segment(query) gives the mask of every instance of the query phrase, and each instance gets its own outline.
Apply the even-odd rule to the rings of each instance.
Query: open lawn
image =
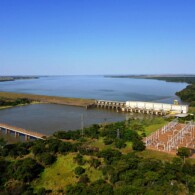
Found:
[[[73,184],[77,182],[79,180],[78,179],[74,173],[74,169],[78,166],[73,160],[73,159],[76,155],[76,153],[71,153],[65,156],[63,155],[58,156],[57,161],[51,166],[47,168],[45,168],[44,172],[41,174],[40,179],[36,180],[33,185],[34,185],[35,189],[39,189],[39,188],[43,187],[48,190],[51,189],[57,193],[60,189],[65,189],[67,185]],[[97,169],[91,168],[87,162],[86,164],[82,167],[86,169],[86,173],[92,182],[96,180],[100,179],[103,177],[101,172]],[[86,161],[87,160],[91,159],[90,158],[85,156]]]
[[[161,160],[165,162],[171,161],[174,159],[172,158],[178,157],[177,155],[163,152],[159,151],[152,150],[148,149],[145,150],[141,152],[137,152],[137,155],[146,159],[148,159],[152,158]],[[191,164],[195,164],[195,158],[186,158],[186,162],[189,162]]]
[[[91,145],[89,146],[96,147],[98,147],[100,150],[112,148],[114,147],[111,145],[106,145],[104,144],[104,140],[103,139],[105,138],[101,137],[98,139],[92,140],[89,144]]]
[[[169,122],[166,122],[168,121],[162,120],[161,123],[157,124],[152,124],[146,127],[145,130],[146,136],[147,136],[154,132],[162,127]]]
[[[164,161],[170,161],[176,156],[174,155],[163,152],[151,150],[148,149],[141,152],[138,152],[137,155],[144,158],[153,158],[158,159]]]

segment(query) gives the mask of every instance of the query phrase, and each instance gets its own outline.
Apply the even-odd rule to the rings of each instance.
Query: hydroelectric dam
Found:
[[[112,109],[117,111],[128,112],[140,113],[147,114],[159,115],[164,116],[171,113],[178,114],[184,114],[188,113],[188,105],[171,104],[163,103],[148,102],[134,101],[130,101],[122,102],[118,101],[100,100],[96,100],[95,102],[95,106],[98,108]]]

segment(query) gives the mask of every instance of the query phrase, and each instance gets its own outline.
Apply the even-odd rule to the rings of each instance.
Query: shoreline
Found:
[[[1,107],[0,105],[0,110],[8,109],[11,108],[25,106],[30,105],[41,104],[45,104],[42,102],[38,102],[34,101],[28,104],[21,104],[14,106],[3,106]]]
[[[10,81],[23,80],[35,79],[39,79],[39,77],[35,76],[0,76],[0,82],[6,82]]]
[[[5,92],[0,92],[0,97],[8,99],[12,99],[13,100],[19,98],[27,98],[33,101],[34,102],[45,103],[49,103],[65,105],[73,106],[86,107],[90,105],[94,104],[95,100],[91,99],[75,98],[64,97],[54,96],[39,95],[35,94],[25,94],[21,93]]]
[[[181,90],[175,93],[176,96],[180,98],[180,100],[188,104],[189,104],[190,107],[195,107],[194,91],[195,87],[195,75],[191,74],[193,75],[114,75],[106,76],[104,77],[113,78],[119,78],[124,79],[122,78],[139,79],[150,79],[163,81],[168,82],[182,83],[186,83],[187,86]]]

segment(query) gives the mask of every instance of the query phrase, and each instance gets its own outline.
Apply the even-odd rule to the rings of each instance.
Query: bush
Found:
[[[42,187],[43,188],[39,188],[37,192],[37,195],[46,195],[46,189]]]
[[[109,145],[113,143],[115,141],[113,139],[109,138],[105,138],[104,140],[104,144],[107,145]]]
[[[65,139],[69,140],[70,139],[77,140],[81,137],[80,130],[76,130],[74,131],[59,131],[54,133],[53,135],[59,139]]]
[[[94,158],[89,161],[90,165],[91,166],[95,168],[98,168],[101,164],[101,162],[97,159]]]
[[[79,183],[83,183],[86,184],[90,182],[89,177],[85,174],[86,175],[82,175],[79,180]]]
[[[80,165],[84,165],[85,164],[85,160],[84,160],[82,155],[78,154],[76,155],[78,156],[74,157],[74,162],[75,162]]]
[[[51,153],[41,153],[43,154],[39,154],[38,157],[39,162],[40,162],[46,166],[49,165],[53,164],[56,160],[56,157],[55,156],[50,154]]]
[[[28,154],[29,153],[28,146],[26,143],[15,143],[17,144],[12,144],[6,145],[2,148],[1,152],[3,156],[7,156],[10,155],[10,156],[15,158],[16,157],[20,156],[21,157]]]
[[[107,164],[111,164],[112,162],[117,160],[120,159],[121,155],[122,155],[120,151],[111,149],[108,149],[104,150],[100,152],[99,153],[99,157],[105,158],[104,159]]]
[[[134,141],[132,146],[133,150],[140,151],[146,150],[145,149],[146,147],[143,141],[139,140],[136,140]]]
[[[73,147],[71,143],[67,142],[64,142],[60,143],[58,150],[59,153],[64,154],[68,152],[73,150]]]
[[[32,147],[32,151],[34,155],[37,155],[45,152],[46,150],[44,142],[43,142],[38,141],[34,143],[36,144]]]
[[[38,177],[38,176],[43,170],[43,166],[42,166],[35,161],[34,159],[28,158],[23,159],[25,160],[21,160],[13,162],[8,168],[8,174],[10,177],[20,181],[29,182]]]
[[[120,139],[116,139],[115,142],[115,147],[121,149],[121,148],[125,148],[126,146],[125,141]]]
[[[85,169],[79,166],[80,167],[76,167],[74,172],[75,172],[76,175],[83,175],[81,174],[85,173]]]
[[[178,149],[177,154],[179,156],[182,158],[189,157],[191,154],[191,150],[190,149],[185,147],[182,147]]]

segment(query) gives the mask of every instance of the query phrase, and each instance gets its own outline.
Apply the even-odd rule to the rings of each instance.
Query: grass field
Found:
[[[164,161],[170,161],[176,156],[174,155],[162,152],[152,150],[146,149],[148,150],[145,150],[141,152],[136,153],[138,154],[138,156],[148,159],[146,158],[153,158],[158,159]]]
[[[25,98],[32,99],[30,100],[46,103],[51,103],[67,105],[78,106],[86,106],[94,103],[94,100],[90,99],[72,98],[61,97],[51,96],[38,95],[28,94],[20,94],[8,92],[0,92],[0,97],[10,99]]]
[[[162,120],[162,122],[158,124],[152,124],[146,127],[145,130],[146,136],[147,136],[154,132],[162,127],[169,122]]]
[[[41,175],[40,179],[36,180],[33,185],[34,185],[35,189],[39,189],[39,188],[43,187],[48,190],[51,189],[57,193],[60,190],[65,189],[67,185],[73,184],[77,182],[79,180],[78,179],[74,173],[74,169],[78,166],[73,160],[73,159],[76,155],[75,153],[71,153],[65,156],[58,156],[58,158],[56,162],[51,166],[45,169],[43,173]],[[103,177],[101,171],[92,167],[91,168],[87,162],[86,164],[82,167],[86,169],[86,173],[92,182],[102,178]],[[87,161],[91,158],[88,156],[84,156]]]

